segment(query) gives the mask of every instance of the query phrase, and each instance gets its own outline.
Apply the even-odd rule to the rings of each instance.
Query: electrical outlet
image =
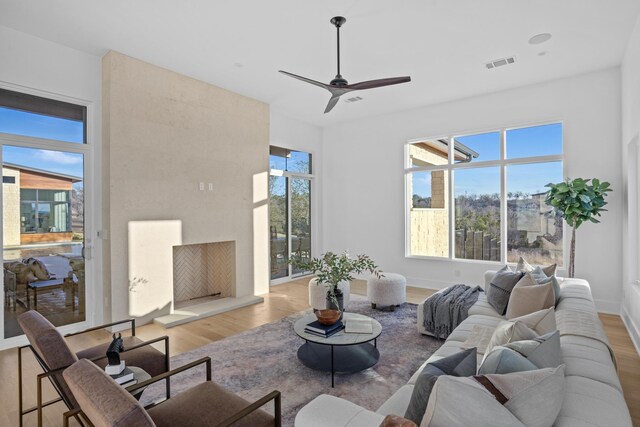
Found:
[[[205,183],[201,182],[199,184],[199,189],[200,191],[204,191],[204,184]]]
[[[208,189],[209,191],[213,191],[213,184],[211,183],[208,184]]]

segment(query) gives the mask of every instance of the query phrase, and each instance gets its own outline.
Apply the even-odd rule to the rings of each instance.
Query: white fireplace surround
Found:
[[[131,316],[141,319],[143,324],[150,320],[167,328],[249,305],[263,302],[263,298],[252,294],[238,296],[237,289],[236,241],[209,242],[183,245],[182,238],[182,222],[178,220],[162,220],[160,221],[130,221],[129,226],[129,312]],[[179,277],[180,281],[190,281],[209,275],[213,281],[212,288],[200,283],[194,286],[195,292],[207,292],[211,289],[219,289],[222,298],[201,302],[194,300],[194,304],[179,309],[175,309],[174,282],[174,255],[177,252],[188,258],[189,255],[200,258],[191,265],[205,267],[199,271],[185,268],[184,277]],[[187,298],[190,292],[183,293],[183,298]],[[205,262],[209,256],[209,263]]]

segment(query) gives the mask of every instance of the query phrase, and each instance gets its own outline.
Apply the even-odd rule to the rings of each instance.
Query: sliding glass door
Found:
[[[72,325],[66,331],[83,327],[93,313],[87,304],[94,292],[88,285],[86,270],[91,268],[91,241],[89,232],[87,194],[87,169],[92,150],[86,140],[86,107],[0,89],[0,155],[2,162],[2,184],[0,195],[2,199],[3,289],[4,298],[0,346],[14,345],[23,333],[17,322],[17,316],[29,310],[36,310],[56,326]]]
[[[276,284],[307,273],[290,265],[292,259],[310,260],[312,255],[312,242],[311,193],[313,177],[311,173],[311,154],[272,146],[270,152],[269,200],[271,283]]]

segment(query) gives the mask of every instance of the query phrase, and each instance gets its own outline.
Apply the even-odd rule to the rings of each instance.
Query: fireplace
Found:
[[[130,316],[140,319],[141,324],[151,321],[167,328],[222,313],[242,307],[263,302],[263,298],[253,294],[253,277],[238,269],[236,253],[242,253],[236,241],[196,242],[183,240],[182,225],[181,220],[148,220],[144,221],[130,221],[128,225],[129,235],[128,249],[129,301],[128,311]]]
[[[231,241],[173,246],[173,284],[174,308],[178,309],[226,297],[235,297],[236,279],[235,242]]]

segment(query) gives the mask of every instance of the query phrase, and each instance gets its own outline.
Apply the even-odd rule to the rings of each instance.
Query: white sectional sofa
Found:
[[[565,334],[561,339],[561,347],[566,368],[565,373],[566,380],[564,401],[561,411],[554,425],[558,427],[598,426],[605,427],[630,427],[632,423],[615,367],[608,348],[604,343],[595,339]],[[295,423],[296,427],[347,426],[351,427],[378,426],[385,416],[391,414],[403,416],[408,406],[414,385],[421,370],[428,363],[461,351],[463,342],[467,339],[474,325],[482,325],[496,327],[503,318],[490,307],[482,293],[478,302],[470,309],[468,318],[459,325],[443,344],[416,372],[407,383],[398,390],[379,408],[374,412],[343,399],[327,395],[320,395],[300,410],[296,417]],[[571,310],[566,313],[586,312],[596,313],[588,282],[580,279],[559,279],[561,284],[561,297],[556,309],[556,313],[562,310]],[[422,333],[426,333],[422,327],[422,304],[418,308],[418,330]],[[493,277],[493,272],[486,272],[485,283]],[[479,365],[483,355],[478,356]]]

